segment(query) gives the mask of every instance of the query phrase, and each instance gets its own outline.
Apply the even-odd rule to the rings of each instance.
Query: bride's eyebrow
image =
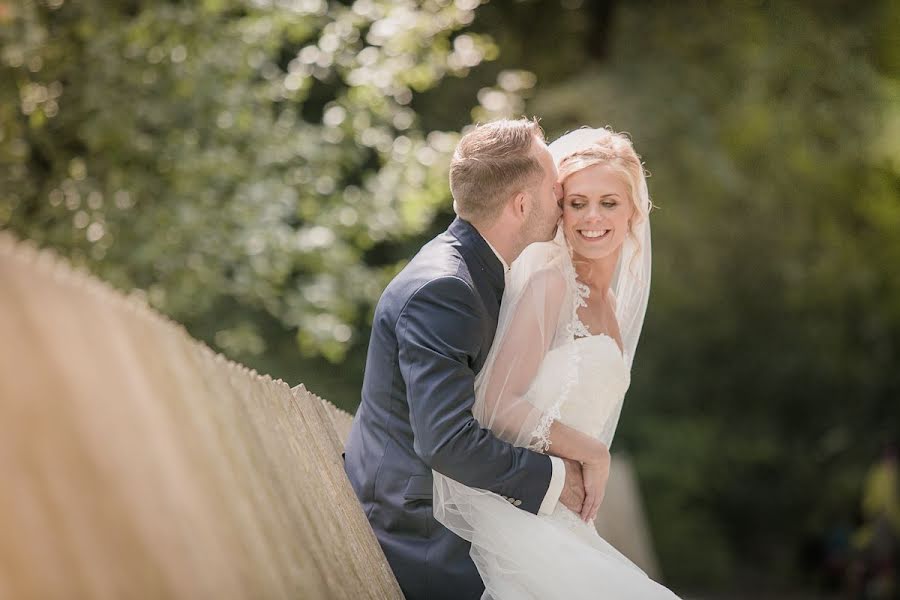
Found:
[[[585,200],[589,200],[590,198],[584,194],[576,192],[565,195],[567,199],[571,199],[576,198]],[[605,194],[599,196],[599,200],[610,198],[618,200],[620,197],[618,193],[613,192]]]

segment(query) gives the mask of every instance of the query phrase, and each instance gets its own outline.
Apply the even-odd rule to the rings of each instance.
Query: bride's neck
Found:
[[[593,291],[604,291],[610,288],[621,248],[615,252],[608,256],[596,259],[588,259],[576,253],[573,256],[573,261],[579,280]]]

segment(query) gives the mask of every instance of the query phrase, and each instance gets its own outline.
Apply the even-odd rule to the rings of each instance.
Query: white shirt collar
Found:
[[[487,244],[497,257],[500,261],[504,269],[504,272],[507,273],[510,271],[510,267],[501,255],[486,238],[483,238]]]

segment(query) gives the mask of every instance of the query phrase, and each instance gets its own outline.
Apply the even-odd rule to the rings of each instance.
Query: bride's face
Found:
[[[574,252],[587,259],[597,259],[611,255],[622,245],[629,230],[629,221],[635,211],[627,187],[620,174],[605,165],[601,164],[585,168],[570,175],[563,184],[564,191],[562,218],[565,235]]]

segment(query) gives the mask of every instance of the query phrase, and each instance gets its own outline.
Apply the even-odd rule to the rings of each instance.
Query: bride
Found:
[[[602,500],[609,467],[609,449],[630,380],[630,370],[647,306],[651,265],[649,213],[651,207],[642,165],[628,138],[605,129],[579,129],[550,144],[564,193],[560,226],[554,241],[530,245],[513,264],[501,307],[497,333],[486,362],[475,383],[476,401],[472,411],[479,423],[512,444],[582,462],[586,496],[581,514],[574,513],[559,503],[551,515],[539,516],[520,510],[495,493],[466,486],[434,471],[434,513],[437,520],[472,544],[470,553],[485,584],[484,599],[677,598],[674,594],[651,579],[598,535],[593,523]]]

